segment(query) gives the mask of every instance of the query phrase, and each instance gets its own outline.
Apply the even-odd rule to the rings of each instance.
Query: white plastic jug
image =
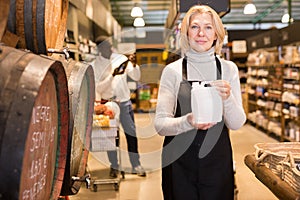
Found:
[[[200,85],[199,82],[193,82],[192,84],[191,97],[191,107],[194,118],[195,123],[213,123],[220,122],[222,119],[223,109],[221,96],[219,95],[217,90],[214,87],[208,86],[207,82],[202,81]]]

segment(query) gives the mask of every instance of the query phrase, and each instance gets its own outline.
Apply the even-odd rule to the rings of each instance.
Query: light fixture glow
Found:
[[[255,14],[257,12],[256,7],[253,3],[249,3],[245,5],[243,13],[247,15],[250,14]]]
[[[145,26],[145,23],[143,18],[139,17],[135,18],[133,25],[133,26],[137,27],[141,27]]]
[[[282,16],[281,21],[283,23],[288,23],[290,19],[290,17],[288,13],[286,13]]]
[[[131,12],[131,16],[134,17],[142,17],[143,16],[143,12],[141,8],[136,6],[132,8]]]

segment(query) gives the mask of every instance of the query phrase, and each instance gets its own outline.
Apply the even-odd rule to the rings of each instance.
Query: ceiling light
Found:
[[[257,12],[256,7],[253,3],[249,3],[245,5],[243,13],[247,15],[250,14],[255,14]]]
[[[283,23],[288,23],[290,19],[290,17],[288,13],[286,13],[282,16],[281,21]]]
[[[136,18],[135,19],[133,25],[133,26],[137,27],[141,27],[145,26],[145,23],[143,19],[144,18],[138,17]]]
[[[143,12],[141,8],[136,6],[132,8],[131,12],[131,16],[134,17],[142,17],[143,16]]]

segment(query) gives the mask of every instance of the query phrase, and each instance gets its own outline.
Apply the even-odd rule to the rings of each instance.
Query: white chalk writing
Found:
[[[52,149],[54,144],[57,139],[57,120],[53,120],[56,116],[55,110],[53,110],[52,106],[46,105],[38,105],[33,108],[31,120],[31,130],[28,136],[30,138],[29,143],[28,149],[31,154],[27,162],[27,166],[23,170],[27,170],[26,177],[28,178],[27,183],[22,190],[20,199],[27,200],[37,199],[45,195],[49,191],[45,187],[47,182],[52,181],[46,179],[54,179],[51,175],[53,173],[51,165],[55,164],[53,159],[56,155],[56,148]]]
[[[51,111],[49,106],[37,106],[33,108],[32,123],[34,124],[39,123],[44,121],[45,122],[49,121],[50,119],[50,111]]]
[[[32,139],[32,144],[30,148],[30,152],[34,152],[32,151],[37,150],[40,148],[44,148],[45,147],[46,139],[46,133],[44,132],[33,132]]]
[[[23,200],[29,200],[36,199],[38,194],[38,193],[42,191],[46,184],[46,176],[45,174],[41,176],[40,179],[35,182],[30,189],[24,190],[22,194],[23,194],[22,197]]]

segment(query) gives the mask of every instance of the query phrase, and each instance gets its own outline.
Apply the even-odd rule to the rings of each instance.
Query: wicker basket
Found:
[[[94,152],[99,151],[108,151],[115,150],[117,149],[116,138],[118,134],[118,128],[114,127],[98,127],[94,126],[92,131],[91,140],[91,147],[90,151]]]
[[[99,137],[95,138],[92,138],[91,143],[91,147],[90,151],[92,152],[109,151],[113,151],[117,149],[116,144],[116,138],[114,137]]]
[[[94,138],[98,138],[101,137],[99,138],[110,137],[116,137],[117,135],[118,128],[112,127],[95,127],[94,125],[92,132],[92,136],[90,137]]]
[[[296,167],[300,165],[300,162],[296,162],[292,153],[288,153],[287,157],[282,161],[281,162],[281,178],[291,186],[296,192],[300,193],[300,169]]]
[[[300,162],[300,142],[280,142],[278,143],[258,143],[254,145],[254,146],[256,150],[255,155],[256,159],[259,163],[263,164],[268,168],[275,174],[280,176],[282,172],[282,168],[280,163],[285,160],[289,153],[291,153],[292,154],[294,159],[297,163]]]

